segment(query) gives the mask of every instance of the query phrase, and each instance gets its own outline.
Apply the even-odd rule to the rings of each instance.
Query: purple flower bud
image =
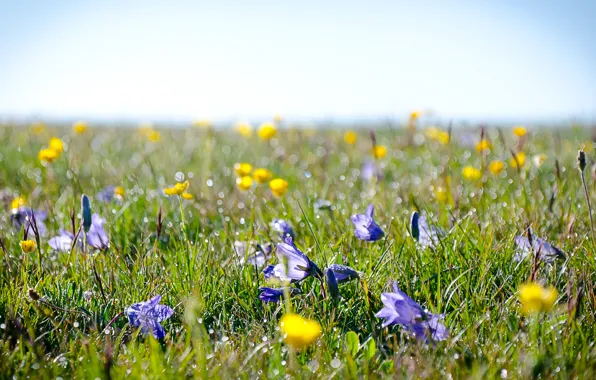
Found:
[[[260,299],[265,302],[278,302],[283,299],[284,289],[280,288],[260,287],[259,290],[261,292],[259,296]],[[300,290],[296,288],[289,288],[290,296],[300,294]]]
[[[81,198],[81,205],[83,221],[83,226],[85,233],[88,233],[92,223],[91,216],[92,218],[91,211],[91,206],[89,198],[87,195],[83,194]]]
[[[338,282],[334,273],[334,271],[328,268],[325,273],[326,285],[327,283],[327,289],[331,298],[335,300],[338,300],[340,296],[338,284]]]
[[[333,271],[335,277],[337,282],[340,283],[351,281],[351,280],[360,278],[359,273],[353,269],[347,266],[336,264],[331,264],[327,270]]]

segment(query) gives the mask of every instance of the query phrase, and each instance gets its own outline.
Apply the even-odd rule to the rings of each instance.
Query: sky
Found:
[[[0,116],[19,118],[50,118],[114,120],[266,119],[276,114],[297,119],[403,118],[413,110],[431,110],[440,117],[482,119],[596,119],[596,1],[515,1],[511,0],[462,1],[245,1],[112,1],[0,0]]]

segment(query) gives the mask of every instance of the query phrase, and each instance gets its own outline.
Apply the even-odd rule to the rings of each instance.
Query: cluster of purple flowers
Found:
[[[97,214],[91,214],[89,199],[83,194],[83,223],[85,227],[85,236],[88,245],[99,250],[104,250],[109,248],[109,239],[104,227],[106,220],[102,218]],[[18,230],[25,225],[25,235],[33,235],[35,227],[40,236],[47,236],[47,228],[45,222],[48,216],[47,212],[39,210],[33,210],[25,207],[21,207],[13,211],[11,218],[14,227]],[[75,233],[61,228],[58,235],[53,237],[48,240],[48,244],[54,251],[63,252],[69,252],[73,244],[75,237]],[[75,245],[82,249],[84,244],[83,236],[79,236]]]
[[[266,280],[274,280],[278,283],[292,283],[297,285],[310,276],[320,279],[325,278],[331,296],[335,298],[339,297],[339,290],[337,284],[351,280],[359,277],[358,273],[351,268],[346,266],[336,264],[332,265],[323,272],[308,256],[297,248],[289,232],[293,235],[293,231],[286,221],[277,220],[271,225],[285,226],[284,230],[285,237],[284,241],[276,246],[276,255],[280,263],[267,266],[263,272]],[[266,302],[278,302],[283,298],[284,288],[260,287],[260,299]],[[300,293],[300,289],[292,287],[290,290],[290,295],[295,295]]]

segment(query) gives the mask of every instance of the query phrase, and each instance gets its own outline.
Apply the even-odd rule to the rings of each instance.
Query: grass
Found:
[[[584,147],[587,156],[586,183],[589,196],[596,195],[596,181],[592,180],[593,146],[586,131],[578,128],[533,131],[521,141],[508,130],[487,129],[493,149],[482,155],[464,141],[479,141],[479,130],[455,130],[449,144],[380,126],[376,130],[376,142],[388,147],[388,155],[376,162],[384,177],[371,182],[360,179],[363,161],[371,158],[368,131],[359,131],[356,145],[344,144],[342,131],[282,129],[272,142],[243,137],[230,130],[159,130],[161,140],[152,142],[136,129],[92,128],[78,135],[65,126],[50,126],[36,132],[26,127],[0,126],[0,186],[4,212],[0,220],[0,237],[5,248],[0,254],[0,377],[71,378],[172,378],[177,377],[226,378],[281,378],[287,375],[308,378],[354,378],[358,377],[593,378],[596,372],[595,294],[596,266],[585,195],[577,165],[577,150]],[[232,245],[236,241],[280,242],[268,224],[275,218],[287,219],[294,227],[297,245],[322,269],[333,263],[349,265],[362,273],[361,281],[340,285],[341,301],[325,298],[319,282],[309,277],[302,285],[302,294],[291,298],[293,311],[321,323],[324,335],[295,359],[283,342],[277,323],[285,311],[283,303],[263,303],[257,296],[265,281],[259,270],[240,264]],[[554,286],[560,294],[552,311],[525,317],[521,314],[517,289],[534,274],[532,258],[516,263],[514,238],[528,228],[567,253],[567,260],[537,267],[536,281]],[[385,329],[374,315],[382,308],[380,293],[390,291],[392,281],[431,312],[444,314],[450,337],[434,344],[418,342],[397,325]],[[46,241],[62,227],[70,230],[72,212],[78,229],[82,193],[91,196],[93,211],[105,218],[111,247],[103,252],[52,253]],[[130,305],[158,294],[176,313],[163,324],[168,335],[162,342],[131,327],[122,312]],[[24,255],[19,245],[24,233],[12,227],[10,202],[21,194],[29,207],[48,211],[48,235],[40,237],[40,250]],[[274,198],[265,184],[244,193],[235,187],[234,163],[249,162],[289,181],[289,190],[282,198]],[[409,235],[409,215],[416,210],[424,212],[434,224],[449,231],[436,249],[421,249]],[[349,215],[363,212],[370,202],[376,206],[375,218],[385,232],[385,239],[368,243],[355,239]],[[43,167],[36,156],[52,136],[61,137],[67,149],[56,162]],[[492,159],[510,160],[511,152],[525,151],[527,160],[519,171],[509,166],[496,177],[485,169]],[[175,184],[178,171],[189,181],[193,202],[164,197],[162,188]],[[107,185],[121,186],[127,191],[122,200],[100,203],[94,195]],[[468,164],[483,170],[482,178],[473,182],[462,177],[462,168]],[[315,210],[317,199],[331,200],[332,210]],[[541,153],[548,155],[542,166],[535,165],[533,157]],[[437,196],[437,188],[448,190]]]

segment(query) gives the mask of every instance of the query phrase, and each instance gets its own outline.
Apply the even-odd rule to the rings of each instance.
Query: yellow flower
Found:
[[[439,186],[435,187],[434,192],[434,196],[437,201],[442,203],[444,202],[448,202],[449,204],[453,204],[453,201],[451,193],[451,176],[447,176],[444,181],[444,186]]]
[[[320,324],[315,321],[306,319],[296,314],[285,314],[280,321],[280,328],[284,336],[284,342],[289,345],[298,350],[305,348],[315,342],[320,337],[322,330]]]
[[[450,136],[448,132],[444,131],[439,131],[438,135],[436,137],[436,141],[437,141],[445,145],[449,143],[450,141]]]
[[[188,193],[184,193],[182,194],[182,198],[183,198],[187,200],[192,200],[194,198],[192,194]]]
[[[373,147],[372,152],[373,155],[376,159],[380,159],[385,157],[387,153],[387,149],[385,146],[381,145],[377,145]]]
[[[59,158],[60,154],[60,152],[50,148],[40,149],[38,156],[39,160],[43,162],[50,163],[54,161]]]
[[[239,177],[235,180],[237,185],[240,190],[245,191],[249,190],[252,186],[253,181],[251,177],[247,175],[245,176]]]
[[[547,160],[548,156],[545,154],[538,154],[533,157],[533,161],[535,166],[538,167],[542,166],[543,163]]]
[[[344,139],[345,143],[352,145],[356,143],[357,137],[356,133],[355,133],[351,131],[347,131],[344,135]]]
[[[122,198],[124,197],[125,193],[126,192],[124,188],[120,186],[116,186],[114,189],[114,193],[117,197]]]
[[[235,127],[236,131],[240,134],[245,137],[251,137],[252,135],[252,127],[249,123],[243,122],[238,122]]]
[[[204,119],[201,119],[193,121],[193,126],[199,128],[210,128],[214,125],[208,120]]]
[[[288,188],[288,182],[283,179],[279,178],[275,178],[277,179],[274,179],[269,182],[269,186],[272,192],[276,197],[280,197],[284,195],[286,192]]]
[[[477,143],[476,148],[476,150],[479,152],[483,152],[491,149],[491,143],[486,139],[482,139]]]
[[[437,201],[441,203],[445,202],[448,200],[448,196],[447,191],[444,187],[439,187],[436,187],[434,192],[434,196]]]
[[[189,187],[189,183],[190,182],[186,181],[182,183],[178,182],[172,187],[164,189],[164,193],[168,196],[177,195],[183,195],[188,187]]]
[[[275,136],[277,132],[277,130],[274,124],[270,123],[263,123],[259,128],[258,133],[259,137],[264,140],[269,140]]]
[[[481,171],[471,166],[467,166],[463,168],[462,173],[462,174],[465,179],[472,180],[476,180],[480,178],[481,176]]]
[[[161,137],[159,132],[154,130],[150,130],[149,132],[148,130],[146,135],[149,141],[154,142],[159,142]]]
[[[504,169],[504,162],[499,160],[496,160],[489,163],[488,169],[493,175],[497,175],[501,173]]]
[[[272,175],[272,173],[268,170],[263,168],[259,168],[254,170],[253,176],[255,181],[260,184],[266,183],[271,179]]]
[[[515,126],[513,129],[513,134],[519,137],[522,137],[526,135],[527,133],[527,132],[526,128],[520,125],[521,126]]]
[[[273,119],[276,124],[279,124],[282,120],[282,116],[279,114],[275,114],[277,115],[274,115]]]
[[[421,116],[421,112],[417,111],[412,111],[410,114],[408,125],[408,127],[410,130],[414,130],[416,127],[416,123],[420,116]]]
[[[426,136],[435,141],[437,141],[443,144],[448,144],[450,140],[450,136],[448,132],[439,130],[438,128],[434,127],[429,127],[425,132]]]
[[[519,296],[522,306],[522,314],[528,315],[533,313],[547,311],[551,310],[555,303],[558,296],[556,289],[551,286],[547,288],[544,288],[540,285],[536,283],[529,283],[525,284],[522,284],[519,289]]]
[[[517,168],[521,168],[524,165],[525,161],[525,153],[523,152],[517,152],[516,155],[517,160],[513,158],[510,159],[510,166],[517,169]]]
[[[63,144],[63,142],[58,138],[54,137],[50,139],[49,144],[49,148],[54,150],[59,153],[63,152],[64,149]]]
[[[34,134],[38,134],[38,135],[44,132],[46,128],[45,124],[41,122],[35,122],[31,124],[31,129]]]
[[[26,205],[26,201],[24,197],[20,196],[12,200],[11,205],[11,209],[14,210],[18,209]]]
[[[88,126],[87,123],[80,121],[73,123],[73,131],[78,134],[82,134],[83,133],[87,130]]]
[[[36,248],[37,246],[35,241],[31,240],[25,240],[20,242],[20,246],[23,252],[25,253],[29,253],[33,252]]]
[[[252,171],[252,165],[248,163],[236,163],[234,166],[234,171],[235,169],[237,175],[241,177],[244,176],[249,176]]]

